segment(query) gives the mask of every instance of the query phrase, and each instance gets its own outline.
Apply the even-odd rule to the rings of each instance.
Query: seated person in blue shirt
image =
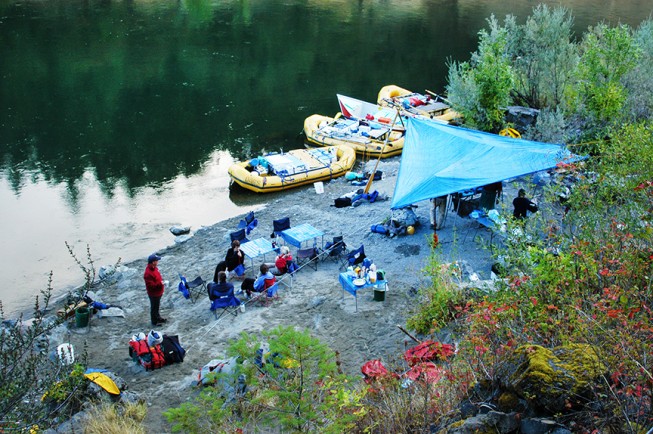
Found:
[[[246,292],[248,298],[250,298],[252,292],[263,292],[276,283],[276,278],[270,271],[268,264],[262,264],[260,267],[260,274],[255,280],[251,278],[245,278],[241,286],[241,289]]]

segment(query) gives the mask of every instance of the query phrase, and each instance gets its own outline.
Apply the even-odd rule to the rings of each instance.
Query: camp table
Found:
[[[304,223],[281,232],[281,237],[288,243],[298,248],[301,248],[303,242],[314,240],[313,244],[315,247],[317,238],[321,238],[321,247],[323,247],[323,239],[324,233],[307,223]]]
[[[379,291],[387,291],[387,280],[379,280],[375,283],[370,283],[368,279],[365,279],[365,283],[361,286],[354,285],[353,281],[357,279],[345,272],[339,274],[339,281],[343,289],[343,300],[345,291],[346,291],[353,295],[355,299],[356,305],[356,313],[357,311],[357,292],[363,289],[372,288]]]
[[[254,258],[262,255],[265,262],[265,255],[270,252],[275,251],[275,248],[270,241],[263,237],[261,237],[242,244],[240,245],[240,249],[251,261],[252,269],[254,265]]]

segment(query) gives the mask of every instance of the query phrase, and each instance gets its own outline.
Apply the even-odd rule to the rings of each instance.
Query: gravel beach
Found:
[[[358,375],[363,362],[375,358],[394,358],[404,350],[408,338],[396,325],[403,325],[411,307],[418,302],[417,291],[428,283],[421,271],[430,256],[429,202],[419,203],[415,211],[421,222],[413,235],[390,237],[370,232],[370,225],[381,223],[390,216],[390,201],[366,202],[356,207],[334,208],[334,199],[359,188],[341,178],[324,184],[324,194],[317,194],[313,187],[304,187],[286,192],[254,212],[259,223],[248,238],[270,237],[273,219],[289,216],[292,226],[309,223],[323,232],[325,242],[341,234],[350,249],[363,244],[368,258],[385,271],[389,287],[384,301],[373,301],[373,290],[360,291],[357,312],[354,296],[343,291],[338,279],[340,264],[330,260],[318,261],[317,270],[306,266],[296,274],[291,288],[280,285],[280,299],[267,307],[248,304],[245,311],[237,316],[225,315],[217,322],[210,310],[208,297],[203,295],[194,303],[183,298],[177,288],[179,272],[192,279],[199,275],[206,281],[212,280],[216,264],[223,259],[229,244],[229,233],[235,230],[241,217],[226,220],[209,227],[197,228],[187,240],[159,250],[162,257],[159,266],[163,279],[171,282],[163,297],[161,314],[169,320],[159,331],[169,335],[177,335],[187,352],[184,362],[148,372],[129,358],[128,341],[132,335],[150,331],[149,305],[142,277],[149,252],[143,252],[143,259],[119,267],[119,279],[99,284],[94,292],[103,302],[120,305],[126,317],[91,318],[90,327],[75,329],[74,319],[57,329],[52,336],[52,345],[70,341],[80,353],[86,345],[90,367],[109,369],[127,381],[128,389],[141,395],[148,403],[149,409],[146,423],[150,432],[168,432],[170,428],[161,415],[162,411],[178,405],[197,393],[198,370],[211,359],[224,357],[228,342],[243,332],[255,333],[281,325],[305,328],[340,354],[343,368],[349,374]],[[491,255],[486,245],[490,234],[470,218],[462,218],[448,211],[444,229],[438,231],[442,261],[463,261],[467,274],[475,272],[481,280],[490,278]],[[394,190],[399,164],[399,157],[380,161],[378,169],[383,171],[384,179],[374,182],[371,189],[390,196]],[[513,188],[506,184],[503,206],[508,207],[514,195]],[[246,275],[254,277],[262,258],[257,258]],[[376,161],[369,161],[365,168],[372,170]],[[233,281],[237,291],[241,282]],[[267,261],[275,259],[268,254]]]

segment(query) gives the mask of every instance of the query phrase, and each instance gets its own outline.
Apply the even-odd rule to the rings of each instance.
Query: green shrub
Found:
[[[454,276],[460,276],[461,271],[459,263],[441,264],[435,249],[429,259],[429,264],[424,271],[431,280],[431,285],[420,290],[418,301],[413,308],[411,314],[407,320],[408,327],[421,334],[428,334],[435,333],[455,320],[463,308],[464,300],[463,291],[452,281]]]
[[[360,401],[365,393],[352,386],[353,381],[339,372],[336,354],[306,331],[298,331],[291,327],[280,327],[264,332],[262,337],[242,333],[240,339],[231,343],[228,353],[244,362],[233,375],[221,374],[217,386],[204,389],[198,398],[177,408],[166,411],[165,415],[172,424],[174,430],[193,433],[232,431],[237,428],[256,431],[278,429],[294,432],[345,432],[351,430],[355,422],[366,413]],[[238,375],[246,375],[248,392],[243,395],[235,395],[227,390],[230,385],[236,385]],[[257,358],[265,357],[266,362],[260,366],[256,362]],[[258,351],[268,346],[269,350]]]

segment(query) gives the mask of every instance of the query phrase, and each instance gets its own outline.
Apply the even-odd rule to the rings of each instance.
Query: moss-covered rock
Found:
[[[516,413],[505,413],[494,411],[490,411],[485,414],[480,414],[454,423],[439,431],[438,434],[505,434],[517,432],[519,425],[519,419]]]
[[[516,410],[523,411],[523,407],[520,402],[520,398],[514,393],[510,392],[502,392],[497,399],[497,406],[499,410],[504,411],[514,411]]]
[[[512,353],[497,371],[496,379],[502,389],[513,392],[528,401],[531,406],[555,413],[564,412],[568,410],[584,396],[595,379],[605,372],[605,368],[599,360],[598,354],[592,346],[584,344],[572,344],[564,346],[557,347],[552,350],[536,345],[521,346]]]

